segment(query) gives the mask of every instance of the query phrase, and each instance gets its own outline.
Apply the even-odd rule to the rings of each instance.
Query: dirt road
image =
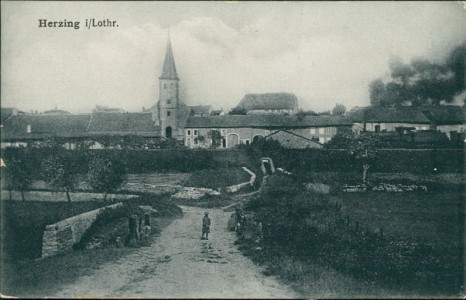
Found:
[[[235,234],[226,230],[226,226],[230,213],[226,213],[220,210],[209,210],[212,222],[209,240],[200,240],[201,230],[201,220],[204,210],[199,208],[183,207],[184,217],[174,221],[167,227],[150,247],[143,247],[115,262],[103,265],[90,276],[81,277],[71,285],[63,287],[54,297],[101,297],[105,296],[122,297],[181,298],[179,297],[198,298],[294,298],[299,296],[274,278],[263,275],[260,268],[247,258],[241,255],[234,244]]]

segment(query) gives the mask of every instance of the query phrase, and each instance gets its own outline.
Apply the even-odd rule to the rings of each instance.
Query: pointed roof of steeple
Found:
[[[174,79],[179,80],[176,70],[175,63],[171,46],[170,36],[168,36],[168,40],[167,45],[164,61],[163,68],[161,75],[158,79]]]

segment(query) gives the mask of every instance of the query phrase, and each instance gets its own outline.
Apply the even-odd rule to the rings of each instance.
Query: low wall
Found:
[[[243,170],[250,174],[250,179],[248,182],[244,182],[236,185],[226,187],[225,190],[226,192],[231,193],[236,192],[240,190],[249,186],[254,186],[254,183],[256,179],[256,175],[246,167],[242,167]]]
[[[43,237],[42,246],[42,258],[43,258],[66,252],[71,250],[74,244],[80,241],[81,238],[89,227],[90,227],[97,217],[97,216],[104,208],[116,208],[122,206],[124,203],[119,203],[104,207],[81,214],[72,217],[47,226],[46,226]]]

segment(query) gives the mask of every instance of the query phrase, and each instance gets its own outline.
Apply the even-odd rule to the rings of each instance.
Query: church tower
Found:
[[[179,97],[179,79],[177,75],[173,54],[171,46],[170,37],[168,39],[162,72],[159,78],[159,121],[161,129],[161,136],[168,138],[179,138],[179,129],[178,131],[179,123],[180,105],[181,105]]]

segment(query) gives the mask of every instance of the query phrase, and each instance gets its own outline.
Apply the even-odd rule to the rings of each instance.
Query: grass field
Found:
[[[407,239],[434,244],[439,247],[446,246],[458,246],[459,239],[463,234],[461,224],[462,220],[464,195],[458,192],[446,191],[442,193],[383,193],[379,192],[357,193],[342,193],[332,197],[332,201],[336,201],[342,204],[342,212],[359,221],[361,225],[376,230],[382,229],[387,234]]]
[[[243,252],[259,263],[264,264],[269,272],[289,282],[305,295],[324,297],[348,296],[365,297],[391,295],[395,297],[457,297],[463,282],[464,194],[456,176],[447,176],[443,181],[435,182],[436,189],[429,192],[415,192],[393,193],[388,192],[342,193],[327,195],[310,194],[303,190],[299,182],[289,177],[271,177],[259,196],[245,207],[264,223],[263,251],[254,251],[256,244],[240,243]]]

